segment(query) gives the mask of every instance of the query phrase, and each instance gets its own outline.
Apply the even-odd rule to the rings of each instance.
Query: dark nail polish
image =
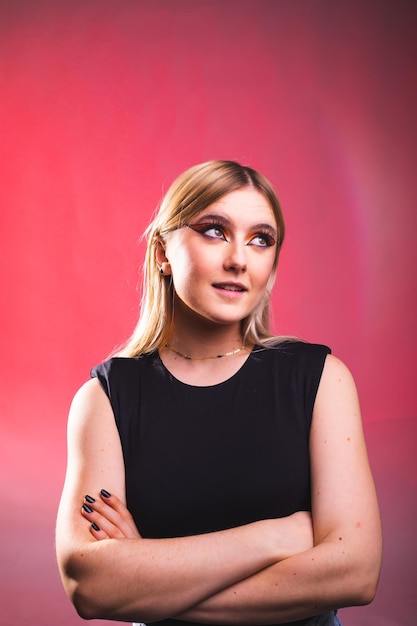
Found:
[[[93,509],[87,505],[85,504],[83,504],[82,507],[84,511],[88,513],[92,513],[93,511]]]
[[[97,524],[93,522],[91,525],[92,527],[95,531],[99,531],[100,529]]]
[[[90,503],[94,503],[95,501],[96,500],[92,497],[88,495],[86,495],[84,499],[85,499],[86,502]]]
[[[109,492],[104,489],[101,490],[101,495],[106,498],[108,498],[112,495]]]

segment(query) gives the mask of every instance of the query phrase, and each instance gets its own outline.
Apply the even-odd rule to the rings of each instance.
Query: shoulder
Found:
[[[147,387],[154,389],[155,385],[152,372],[158,364],[157,352],[144,355],[140,355],[136,357],[113,357],[94,367],[91,371],[91,377],[97,381],[91,381],[99,384],[110,402],[117,425],[122,419],[127,420],[126,416],[134,416],[137,412],[144,391]]]
[[[79,388],[73,397],[70,408],[68,422],[68,444],[72,446],[79,446],[84,439],[94,433],[97,428],[102,432],[107,431],[108,427],[113,430],[114,419],[109,399],[103,388],[99,383],[97,379],[90,379]]]
[[[93,377],[97,377],[101,374],[113,372],[112,373],[135,371],[138,370],[146,359],[149,358],[149,355],[142,355],[137,357],[118,357],[118,356],[110,358],[94,366],[91,370],[90,375]]]
[[[337,377],[337,380],[340,381],[340,376],[349,381],[353,381],[352,375],[349,369],[345,363],[339,358],[333,354],[329,354],[325,364],[325,375],[328,377],[333,378]]]
[[[309,343],[298,340],[278,340],[274,343],[270,342],[267,346],[256,346],[253,353],[253,370],[256,371],[258,363],[261,376],[279,390],[282,398],[295,403],[303,410],[306,415],[311,416],[318,389],[327,357],[330,353],[330,348],[324,345]]]
[[[281,340],[277,339],[276,342],[263,346],[256,346],[253,353],[262,359],[281,363],[285,366],[290,366],[292,365],[304,367],[314,366],[318,365],[322,368],[327,355],[331,354],[331,349],[327,346],[322,344],[310,343],[298,340]]]
[[[355,382],[351,372],[344,362],[334,355],[328,355],[324,364],[318,396],[318,405],[320,406],[330,400],[339,404],[349,400],[357,403],[357,392]]]
[[[137,380],[144,368],[154,361],[155,355],[150,353],[149,355],[140,355],[136,357],[113,357],[95,366],[91,369],[90,376],[97,379],[108,395],[110,395],[111,388],[120,384],[127,385]]]

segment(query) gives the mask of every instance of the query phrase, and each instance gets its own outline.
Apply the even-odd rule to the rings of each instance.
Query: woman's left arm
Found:
[[[314,548],[287,558],[224,590],[177,617],[181,619],[210,623],[235,624],[284,623],[346,606],[367,604],[373,600],[376,592],[381,564],[382,538],[379,510],[374,484],[369,465],[363,433],[356,387],[349,371],[343,363],[333,356],[327,356],[316,399],[310,436],[312,512],[314,535]]]

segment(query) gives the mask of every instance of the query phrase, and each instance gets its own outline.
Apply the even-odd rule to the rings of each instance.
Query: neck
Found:
[[[229,324],[221,324],[205,319],[182,307],[180,303],[176,303],[173,327],[166,347],[180,356],[186,357],[190,360],[201,360],[218,358],[218,355],[231,356],[241,351],[244,345],[240,321]]]
[[[189,334],[174,333],[170,340],[164,347],[174,353],[189,360],[202,360],[226,357],[234,356],[243,350],[245,346],[241,334],[237,333],[227,336],[208,336],[203,334],[196,336]]]
[[[229,357],[234,356],[244,350],[245,346],[243,345],[240,347],[230,351],[223,353],[217,353],[212,355],[202,356],[196,356],[198,355],[193,356],[189,354],[182,353],[181,351],[174,349],[171,345],[167,343],[164,347],[177,355],[187,360],[204,360],[217,359],[225,357]]]

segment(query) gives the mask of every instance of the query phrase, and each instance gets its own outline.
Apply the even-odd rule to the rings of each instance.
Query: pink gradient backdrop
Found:
[[[89,369],[129,334],[136,316],[138,271],[144,249],[138,239],[162,193],[177,174],[194,163],[213,158],[238,159],[265,172],[277,186],[289,228],[273,302],[276,330],[327,344],[352,368],[360,390],[370,454],[380,495],[385,532],[385,558],[379,594],[372,606],[341,611],[347,626],[397,626],[415,623],[416,555],[415,534],[417,471],[414,459],[417,409],[414,370],[416,351],[416,103],[416,10],[412,2],[308,0],[117,0],[18,0],[0,5],[0,126],[2,307],[1,416],[0,446],[1,494],[0,625],[11,625],[74,626],[81,623],[62,591],[54,555],[54,521],[64,474],[66,416],[73,392],[88,376]]]

